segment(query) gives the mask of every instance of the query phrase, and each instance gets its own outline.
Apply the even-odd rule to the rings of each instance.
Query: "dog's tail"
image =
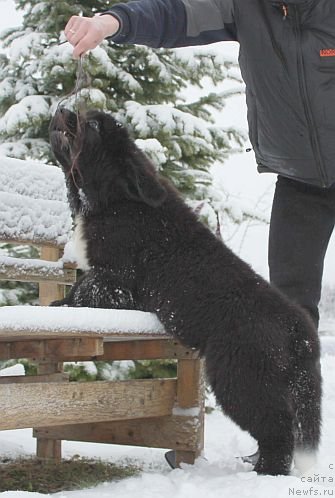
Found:
[[[295,412],[295,444],[294,459],[296,468],[301,472],[305,472],[314,465],[320,440],[321,420],[321,380],[320,357],[320,349],[319,340],[313,324],[308,321],[299,321],[297,333],[294,340],[294,358],[292,386],[292,394]]]

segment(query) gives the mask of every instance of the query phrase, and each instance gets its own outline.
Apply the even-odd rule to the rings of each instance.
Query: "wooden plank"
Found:
[[[72,285],[76,280],[76,271],[69,269],[62,269],[60,268],[54,271],[51,269],[45,268],[44,270],[37,266],[28,269],[25,267],[20,267],[20,262],[18,258],[18,265],[0,265],[0,280],[27,282],[43,282],[56,283],[66,285]]]
[[[149,339],[158,340],[165,337],[169,340],[169,336],[160,333],[147,335],[144,336],[142,332],[135,332],[123,330],[119,332],[112,325],[110,330],[93,330],[90,328],[84,329],[79,327],[77,328],[69,329],[68,324],[64,325],[64,324],[56,328],[57,323],[54,329],[49,324],[43,329],[43,325],[39,328],[35,327],[33,320],[31,321],[33,328],[25,326],[19,328],[9,326],[2,326],[0,322],[0,342],[11,342],[17,340],[28,340],[36,338],[40,339],[76,337],[99,337],[106,341],[110,339],[116,342],[119,341],[131,341]],[[57,307],[52,307],[53,311],[57,310]]]
[[[55,359],[67,361],[86,360],[94,359],[98,356],[101,356],[103,352],[103,337],[95,336],[84,336],[77,333],[70,336],[52,338],[52,333],[46,337],[37,337],[28,340],[26,336],[20,336],[4,338],[0,339],[0,360],[7,360],[11,359],[24,358],[46,360],[50,360]]]
[[[56,239],[47,239],[35,237],[33,238],[9,237],[8,238],[4,232],[0,232],[0,243],[23,245],[32,245],[36,247],[47,247],[56,249],[60,249],[64,248],[64,244],[60,244]]]
[[[77,330],[57,329],[53,330],[49,328],[43,329],[33,328],[35,329],[24,328],[20,329],[10,328],[0,328],[0,343],[5,342],[25,341],[38,340],[45,340],[54,339],[65,340],[75,338],[99,338],[103,341],[104,337],[102,333],[82,330]]]
[[[135,347],[135,351],[132,355],[132,350],[131,341],[121,341],[121,343],[130,342],[125,354],[122,343],[119,351],[117,340],[115,343],[115,352],[104,355],[106,344],[104,334],[74,331],[69,331],[60,333],[56,332],[35,330],[31,331],[4,330],[0,332],[0,360],[7,360],[21,358],[27,358],[45,360],[57,359],[60,361],[82,361],[96,359],[101,361],[133,359],[137,359],[184,358],[183,350],[178,348],[175,356],[171,351],[168,344],[165,352],[164,350],[165,340],[157,339],[158,341],[162,341],[157,354],[150,347],[156,341],[153,339],[147,340],[139,340],[139,345]],[[184,351],[187,358],[188,352]],[[137,342],[136,338],[133,342]]]
[[[198,358],[199,353],[197,351],[183,346],[177,341],[168,336],[161,338],[150,338],[148,337],[127,339],[111,338],[105,336],[104,343],[104,353],[101,360],[105,361],[114,360],[121,360],[134,359],[138,360],[145,359],[149,359]]]
[[[76,270],[77,269],[77,265],[75,261],[71,262],[72,261],[67,261],[63,263],[63,267],[66,269]]]
[[[125,339],[105,337],[101,334],[77,332],[56,333],[35,330],[33,331],[0,331],[0,360],[22,358],[52,358],[56,357],[69,361],[75,361],[91,359],[99,355],[99,360],[107,361],[111,360],[144,359],[167,359],[198,358],[198,352],[184,347],[179,343],[168,337]]]
[[[63,426],[49,427],[34,429],[34,436],[55,439],[113,444],[121,444],[135,446],[142,446],[162,448],[177,448],[182,451],[198,451],[199,432],[202,428],[193,417],[167,416],[165,417],[160,417],[132,420],[128,420]]]
[[[108,381],[86,382],[23,384],[0,385],[1,412],[6,415],[0,419],[0,430],[82,423],[141,418],[170,415],[172,411],[176,390],[176,379],[151,379],[149,380],[142,380],[107,382]]]
[[[0,384],[8,384],[25,383],[29,383],[29,384],[33,383],[50,382],[50,383],[55,382],[62,382],[68,380],[70,374],[64,373],[54,373],[56,374],[44,375],[33,375],[3,376],[0,377]]]

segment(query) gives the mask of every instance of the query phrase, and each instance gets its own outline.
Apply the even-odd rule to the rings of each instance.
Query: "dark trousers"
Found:
[[[276,185],[271,216],[269,239],[269,259],[270,281],[293,301],[299,304],[309,312],[317,326],[319,321],[318,305],[320,300],[324,258],[335,221],[335,186],[325,189],[313,186],[279,176]]]

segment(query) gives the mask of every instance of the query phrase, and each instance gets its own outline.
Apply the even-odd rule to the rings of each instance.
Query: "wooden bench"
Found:
[[[61,440],[71,440],[168,448],[175,450],[177,466],[182,462],[193,463],[203,448],[204,408],[203,365],[196,351],[185,348],[177,341],[166,335],[155,316],[137,311],[58,308],[46,308],[50,301],[64,297],[65,288],[76,280],[75,266],[67,254],[71,232],[71,219],[67,204],[63,173],[56,167],[0,157],[0,242],[32,245],[39,248],[40,259],[18,259],[0,255],[0,279],[6,280],[38,282],[40,306],[7,306],[0,308],[0,360],[27,358],[37,363],[37,376],[0,376],[0,394],[2,415],[0,422],[0,430],[33,427],[37,443],[37,457],[61,459]],[[128,380],[122,381],[70,382],[63,370],[64,361],[171,359],[177,359],[177,378]]]

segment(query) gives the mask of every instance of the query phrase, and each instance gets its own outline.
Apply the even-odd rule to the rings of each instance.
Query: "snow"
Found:
[[[56,241],[60,244],[65,244],[69,239],[72,228],[72,220],[67,201],[64,176],[61,170],[57,167],[43,164],[32,161],[26,161],[0,156],[0,231],[2,236],[12,239],[30,240],[31,238],[52,241]]]
[[[56,44],[56,45],[51,46],[45,54],[43,62],[43,65],[47,67],[50,66],[54,66],[56,60],[58,64],[67,64],[72,62],[72,52],[70,44],[64,44],[60,45]],[[63,66],[62,68],[63,72],[64,70]]]
[[[158,70],[158,76],[160,80],[167,80],[167,81],[171,80],[171,74],[166,65],[166,64],[162,63],[158,55],[159,52],[156,52],[150,51],[147,56],[147,63],[152,67],[156,67]]]
[[[91,51],[92,56],[99,64],[97,67],[97,76],[101,70],[108,76],[113,80],[116,79],[120,80],[121,84],[125,87],[132,92],[141,92],[141,86],[132,75],[127,72],[122,70],[120,67],[116,67],[109,58],[105,50],[101,46],[97,46],[94,50]]]
[[[159,165],[163,164],[167,162],[167,158],[166,149],[162,145],[157,139],[147,139],[145,140],[141,139],[137,139],[135,142],[138,147],[144,152],[148,154],[152,159],[155,166],[159,169]]]
[[[20,376],[25,374],[25,370],[24,365],[20,364],[16,364],[14,365],[0,370],[0,377],[3,376]]]
[[[55,240],[60,244],[65,243],[68,239],[68,235],[72,225],[70,221],[64,216],[64,207],[62,203],[55,201],[34,200],[27,198],[18,200],[17,195],[0,192],[1,231],[1,235],[9,239],[24,240]]]
[[[107,380],[125,380],[129,379],[129,373],[130,369],[135,370],[135,362],[131,360],[115,360],[111,363],[105,363],[102,367],[100,371],[100,375],[102,379]],[[82,362],[86,364],[88,362]]]
[[[56,331],[59,333],[75,332],[84,331],[105,334],[127,334],[131,330],[131,335],[136,334],[161,335],[164,334],[164,329],[155,314],[134,310],[121,310],[103,309],[60,307],[20,306],[4,306],[0,308],[0,328],[8,333],[28,330],[48,332]]]
[[[60,168],[33,161],[26,161],[0,156],[0,187],[1,191],[18,194],[35,198],[49,200],[54,200],[66,203],[67,199],[64,176]]]
[[[49,105],[45,97],[38,95],[31,95],[22,98],[17,104],[13,104],[4,115],[0,119],[0,132],[6,133],[11,136],[16,134],[17,130],[21,127],[24,127],[41,118],[50,117],[50,112]]]
[[[161,132],[165,130],[178,130],[188,136],[188,139],[196,140],[191,136],[198,133],[198,140],[207,141],[211,142],[211,139],[207,124],[201,119],[174,108],[167,105],[142,105],[134,101],[128,101],[125,105],[127,116],[130,120],[134,128],[140,136],[144,136],[151,130],[156,130]]]
[[[0,94],[5,98],[11,97],[13,93],[13,79],[9,78],[5,78],[1,83],[0,81]]]
[[[15,270],[19,270],[21,275],[27,275],[31,274],[31,271],[38,271],[39,275],[50,276],[59,276],[63,274],[63,264],[61,260],[54,262],[44,260],[36,259],[15,258],[11,257],[5,256],[0,255],[0,272],[8,271],[8,268]]]
[[[106,108],[107,99],[105,94],[101,90],[92,88],[84,88],[80,90],[78,96],[75,92],[73,95],[66,97],[66,106],[70,109],[75,107],[78,101],[79,96],[80,94],[80,99],[83,99],[83,101],[89,101],[91,105],[98,109],[102,109]]]
[[[172,411],[173,415],[186,417],[188,416],[195,417],[199,416],[201,410],[200,407],[184,408],[179,407],[177,406],[178,407],[174,407]]]
[[[33,47],[40,48],[41,38],[43,38],[42,34],[31,31],[17,37],[11,44],[9,52],[11,60],[14,61],[17,59],[21,61],[23,57],[24,58],[28,58]]]

